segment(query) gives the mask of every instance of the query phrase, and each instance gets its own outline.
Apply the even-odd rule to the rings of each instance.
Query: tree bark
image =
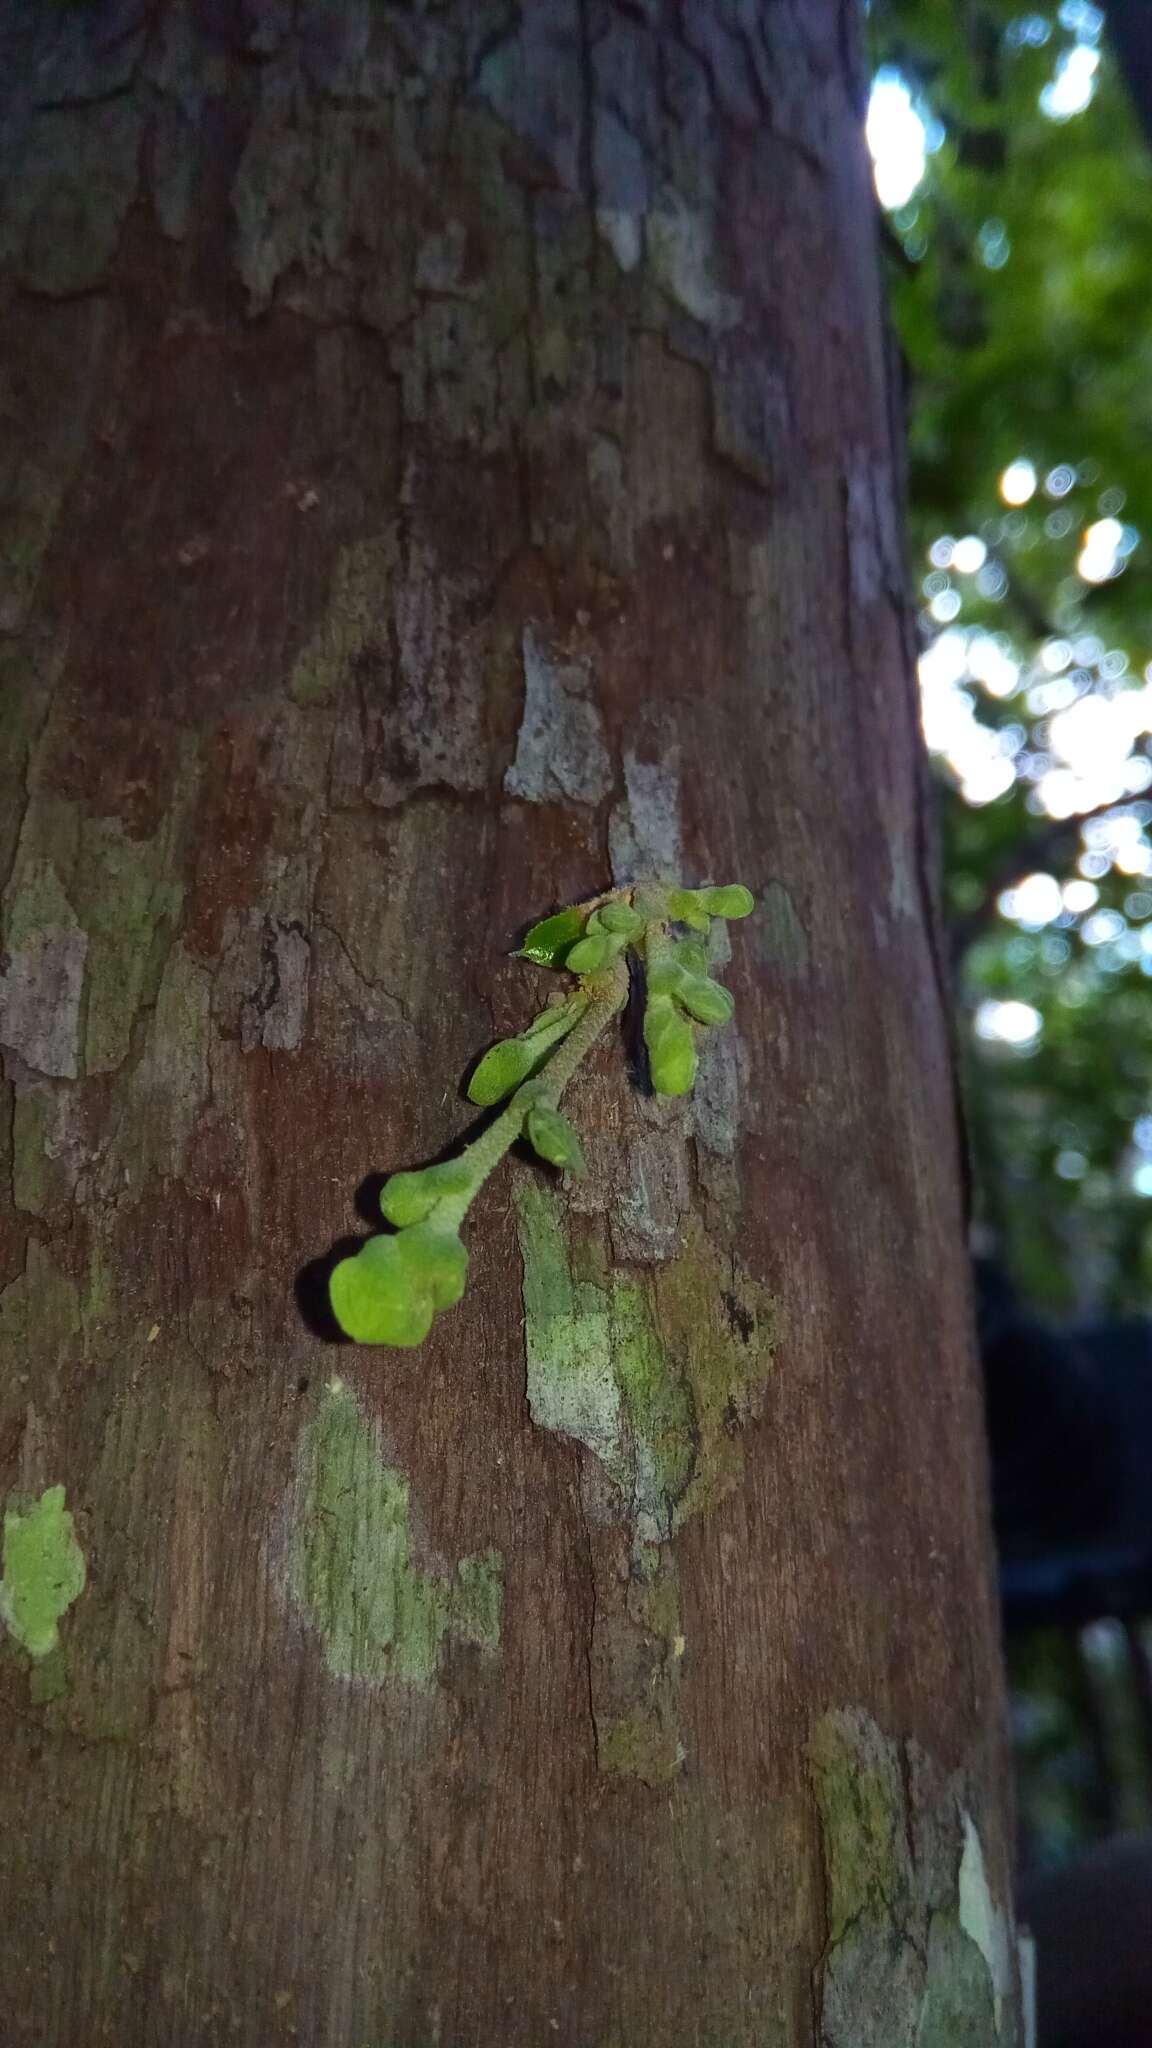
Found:
[[[925,860],[921,777],[856,16],[838,1],[604,0],[50,5],[4,0],[5,385],[0,1027],[10,1112],[2,1122],[0,1476],[6,1490],[2,1947],[7,2039],[52,2044],[314,2043],[316,2048],[744,2048],[1016,2041],[1003,1727],[945,1006]],[[689,1104],[648,1095],[627,1030],[600,1050],[576,1107],[591,1171],[571,1187],[512,1159],[472,1214],[469,1292],[415,1353],[338,1348],[319,1319],[316,1261],[357,1228],[357,1184],[434,1156],[469,1125],[460,1078],[485,1043],[528,1022],[549,978],[507,957],[530,919],[612,883],[667,875],[752,885],[760,909],[732,940],[738,1027],[717,1033]]]

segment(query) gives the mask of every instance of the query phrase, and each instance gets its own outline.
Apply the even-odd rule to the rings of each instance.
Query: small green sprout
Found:
[[[754,907],[750,891],[738,885],[692,889],[647,886],[618,890],[545,919],[529,930],[518,957],[575,975],[575,989],[554,997],[522,1032],[489,1048],[472,1073],[467,1094],[480,1107],[504,1106],[485,1130],[456,1156],[441,1163],[392,1175],[381,1190],[380,1207],[393,1232],[369,1238],[357,1253],[336,1263],[329,1280],[330,1301],[340,1327],[354,1341],[408,1347],[422,1343],[437,1312],[455,1305],[465,1289],[468,1259],[459,1231],[468,1209],[491,1172],[521,1137],[550,1167],[578,1174],[585,1167],[578,1132],[558,1108],[562,1094],[605,1030],[624,1009],[630,988],[628,955],[641,963],[646,983],[643,1033],[654,1092],[668,1097],[686,1094],[696,1078],[698,1030],[727,1023],[735,1008],[730,993],[709,974],[707,939],[713,919],[743,919]]]

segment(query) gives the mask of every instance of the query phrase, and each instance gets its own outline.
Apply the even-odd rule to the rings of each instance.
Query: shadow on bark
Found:
[[[341,1328],[332,1309],[329,1293],[329,1283],[332,1271],[338,1262],[359,1252],[364,1242],[363,1238],[349,1235],[341,1238],[324,1254],[308,1261],[295,1276],[294,1291],[299,1314],[310,1334],[325,1342],[344,1345],[352,1341]],[[384,1176],[371,1176],[382,1187]]]

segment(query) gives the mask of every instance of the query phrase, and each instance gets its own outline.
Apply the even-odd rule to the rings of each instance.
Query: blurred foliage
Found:
[[[892,217],[892,300],[912,375],[913,511],[920,534],[971,530],[974,519],[999,512],[996,478],[1022,452],[1043,472],[1062,464],[1089,464],[1088,482],[1063,502],[1081,527],[1090,516],[1101,483],[1122,485],[1139,526],[1152,532],[1152,336],[1147,315],[1151,267],[1147,225],[1152,206],[1152,164],[1116,68],[1104,47],[1091,100],[1083,111],[1060,121],[1044,115],[1040,96],[1082,40],[1071,24],[1097,12],[1081,7],[1029,14],[1007,3],[939,7],[933,0],[878,0],[872,11],[880,61],[898,69],[941,137],[916,198]],[[1007,554],[1046,591],[1069,569],[1072,549],[1045,533],[1043,512],[1005,541]],[[1108,592],[1107,609],[1128,610],[1118,589]]]
[[[1093,1738],[1092,1708],[1078,1635],[1062,1627],[1033,1629],[1006,1642],[1022,1861],[1030,1870],[1058,1865],[1108,1829],[1107,1776],[1099,1745]]]
[[[874,0],[870,13],[878,78],[903,86],[928,141],[922,180],[884,219],[891,297],[907,369],[913,570],[921,602],[925,723],[942,782],[946,901],[958,963],[965,1076],[983,1239],[1036,1304],[1070,1312],[1146,1307],[1152,1299],[1152,891],[1151,795],[1152,532],[1152,158],[1106,39],[1103,13],[1083,0],[1029,12],[1000,0]],[[878,163],[886,140],[878,119],[869,128]]]
[[[1147,1631],[1127,1630],[1117,1621],[1102,1621],[1076,1631],[1060,1626],[1034,1628],[1007,1638],[1006,1656],[1010,1695],[1021,1860],[1031,1872],[1069,1861],[1090,1842],[1114,1832],[1142,1831],[1152,1825],[1152,1763],[1144,1742],[1135,1660],[1147,1658]]]

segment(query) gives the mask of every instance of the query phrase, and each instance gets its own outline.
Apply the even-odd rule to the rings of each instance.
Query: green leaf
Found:
[[[398,1348],[413,1348],[426,1338],[435,1310],[452,1306],[463,1294],[467,1273],[467,1252],[457,1233],[426,1222],[387,1236],[371,1237],[355,1255],[338,1263],[330,1277],[329,1290],[332,1308],[344,1332],[358,1342],[386,1344]]]
[[[620,903],[610,903],[603,906],[598,914],[599,923],[604,930],[630,940],[638,936],[645,928],[645,920],[630,906]]]
[[[686,976],[676,993],[678,1002],[701,1023],[712,1026],[729,1022],[734,1012],[734,999],[728,990],[710,977],[696,975]]]
[[[535,1104],[528,1111],[525,1125],[526,1135],[538,1155],[553,1166],[579,1173],[584,1170],[585,1162],[578,1134],[569,1121],[553,1107],[545,1104]]]
[[[537,1071],[557,1044],[570,1033],[587,1008],[590,998],[586,993],[578,991],[562,1006],[557,1006],[541,1014],[521,1037],[533,1059],[533,1071]]]
[[[441,1229],[431,1222],[401,1233],[407,1267],[413,1282],[426,1288],[435,1308],[442,1309],[455,1305],[463,1294],[467,1280],[468,1253],[455,1229]]]
[[[403,1233],[397,1236],[371,1238],[357,1254],[338,1263],[330,1276],[329,1289],[331,1305],[342,1330],[357,1343],[384,1344],[402,1348],[415,1347],[426,1338],[435,1311],[425,1288],[414,1289],[400,1248]]]
[[[650,996],[645,1012],[644,1035],[649,1057],[652,1082],[656,1093],[675,1097],[689,1092],[695,1079],[697,1063],[695,1036],[692,1026],[677,1008],[670,995]]]
[[[381,1211],[388,1221],[401,1228],[424,1221],[443,1198],[468,1194],[472,1184],[471,1172],[465,1159],[447,1161],[422,1169],[396,1173],[387,1180],[379,1195]]]
[[[513,1038],[496,1044],[483,1056],[470,1079],[467,1092],[470,1100],[481,1106],[491,1106],[512,1093],[531,1073],[536,1063],[536,1055],[522,1038]]]
[[[571,1001],[542,1012],[523,1035],[499,1043],[483,1056],[468,1085],[468,1098],[481,1106],[490,1106],[509,1095],[544,1064],[557,1044],[570,1032],[587,1006],[588,997],[577,995]]]
[[[682,969],[693,975],[707,975],[709,965],[707,949],[697,941],[681,940],[676,942],[673,951],[673,957],[677,965]]]
[[[607,964],[615,949],[609,936],[598,932],[581,940],[569,950],[565,964],[571,972],[588,973],[598,971]]]
[[[673,950],[661,951],[647,966],[647,983],[650,996],[667,997],[677,992],[685,976],[685,969]]]
[[[545,1010],[538,1014],[519,1036],[526,1041],[546,1032],[554,1032],[563,1020],[569,1030],[587,1005],[587,997],[579,993],[550,1004]]]
[[[754,908],[754,898],[749,890],[741,884],[707,888],[699,893],[704,908],[713,915],[728,919],[741,919],[749,915]]]
[[[692,929],[706,933],[709,927],[710,919],[703,905],[703,892],[683,889],[670,891],[667,901],[669,917],[674,921],[686,924]]]
[[[563,966],[569,949],[584,931],[587,913],[578,907],[570,907],[534,925],[527,934],[517,956],[547,967]]]

